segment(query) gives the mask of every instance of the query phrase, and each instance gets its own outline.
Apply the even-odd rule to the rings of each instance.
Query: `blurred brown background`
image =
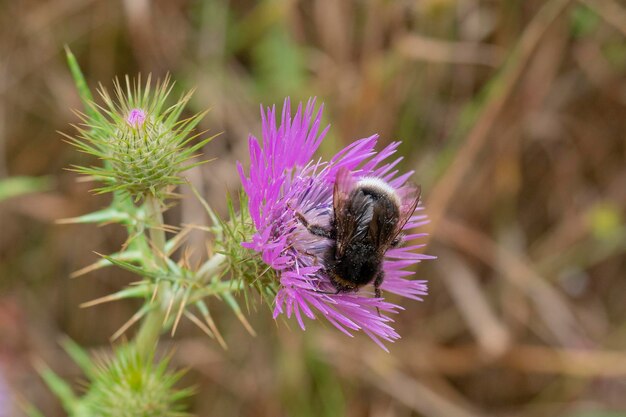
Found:
[[[626,417],[626,228],[624,222],[626,199],[626,2],[614,0],[545,1],[422,0],[190,1],[7,0],[0,3],[0,270],[0,415],[20,415],[16,402],[30,400],[50,416],[61,416],[60,406],[32,369],[32,359],[42,359],[80,390],[83,378],[56,342],[65,334],[92,350],[107,349],[110,337],[138,307],[126,301],[82,310],[78,304],[109,293],[134,277],[113,268],[70,281],[69,274],[119,247],[125,237],[121,228],[54,224],[56,219],[87,213],[106,204],[106,199],[88,193],[93,184],[81,183],[65,167],[90,161],[63,142],[56,130],[71,133],[80,104],[63,56],[64,43],[75,53],[92,88],[99,82],[110,88],[113,76],[172,73],[179,89],[197,87],[191,112],[212,108],[201,128],[223,133],[204,152],[217,160],[188,175],[223,214],[225,192],[238,188],[234,160],[247,161],[246,135],[260,133],[258,104],[280,104],[286,95],[297,101],[314,95],[326,103],[325,120],[333,125],[321,154],[328,156],[354,139],[379,132],[383,143],[402,139],[403,169],[416,169],[414,180],[422,185],[431,222],[428,252],[440,259],[420,265],[417,276],[430,281],[431,293],[423,303],[405,301],[396,326],[403,337],[387,355],[362,335],[349,339],[321,321],[309,322],[306,332],[273,320],[264,305],[248,314],[259,336],[251,337],[226,309],[217,318],[230,349],[225,351],[190,325],[183,328],[169,346],[175,348],[174,366],[191,368],[184,382],[199,388],[190,407],[198,416],[425,416],[429,417],[510,416]],[[200,207],[189,197],[167,215],[171,223],[207,224]],[[202,257],[204,236],[197,234],[190,243]]]

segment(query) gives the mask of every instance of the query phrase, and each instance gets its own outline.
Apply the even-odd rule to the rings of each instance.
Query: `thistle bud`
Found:
[[[77,171],[94,177],[104,184],[96,191],[103,192],[113,192],[120,191],[138,200],[149,195],[160,197],[173,186],[183,182],[181,174],[195,164],[190,162],[196,152],[212,138],[201,140],[191,146],[187,145],[196,137],[191,134],[203,115],[197,114],[187,119],[180,119],[181,114],[192,93],[184,94],[174,105],[165,106],[173,86],[167,78],[153,87],[149,76],[146,84],[142,88],[140,80],[132,83],[127,77],[125,89],[116,79],[114,86],[115,90],[115,100],[103,86],[99,91],[104,105],[91,104],[94,116],[83,116],[83,124],[77,127],[79,134],[77,138],[70,138],[72,143],[83,151],[95,155],[104,161],[103,166],[75,167]]]
[[[89,415],[105,417],[178,417],[186,415],[183,411],[181,400],[192,394],[190,389],[176,390],[174,386],[181,376],[180,372],[172,373],[167,370],[168,364],[167,359],[155,364],[153,355],[143,356],[130,346],[119,347],[113,358],[101,361],[92,380],[88,391],[81,401],[83,408]]]
[[[153,117],[149,117],[140,109],[133,109],[118,129],[115,136],[111,137],[111,167],[116,174],[116,182],[123,185],[125,190],[135,196],[143,196],[147,194],[155,194],[169,186],[177,183],[179,166],[178,155],[180,151],[177,146],[177,141],[171,128]]]

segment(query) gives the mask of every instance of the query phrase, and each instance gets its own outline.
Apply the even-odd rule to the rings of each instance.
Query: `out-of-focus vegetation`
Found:
[[[69,280],[70,274],[120,246],[125,234],[116,227],[54,224],[55,220],[87,213],[107,204],[65,167],[86,162],[56,131],[69,132],[81,105],[64,58],[63,45],[70,45],[93,88],[100,80],[109,88],[114,75],[171,73],[181,90],[197,86],[190,113],[211,109],[201,128],[224,133],[205,148],[205,155],[218,158],[187,176],[215,207],[225,211],[224,191],[239,187],[234,160],[246,160],[247,133],[259,133],[258,106],[317,95],[326,103],[326,120],[334,125],[322,151],[328,156],[354,139],[378,132],[385,142],[403,139],[404,169],[415,169],[431,219],[428,252],[440,258],[419,268],[417,275],[431,281],[431,295],[422,303],[404,303],[406,310],[397,319],[402,338],[387,355],[364,337],[349,339],[321,322],[311,322],[304,333],[281,321],[276,324],[264,306],[248,314],[258,336],[252,338],[224,308],[221,330],[230,349],[225,350],[190,325],[178,329],[173,365],[189,368],[184,383],[198,387],[192,408],[198,416],[536,416],[601,417],[626,415],[626,256],[626,4],[617,0],[570,1],[388,0],[238,1],[159,1],[27,0],[0,3],[0,184],[5,188],[13,176],[50,177],[45,190],[36,182],[23,182],[29,193],[0,200],[0,415],[20,415],[17,402],[31,401],[50,416],[61,415],[60,406],[33,369],[33,358],[43,358],[57,373],[81,386],[80,371],[57,344],[63,334],[96,352],[108,349],[110,337],[137,308],[124,302],[82,309],[79,304],[109,293],[132,277],[114,268]],[[206,224],[205,211],[188,197],[166,215],[182,224]],[[206,251],[200,231],[186,255],[202,259]]]

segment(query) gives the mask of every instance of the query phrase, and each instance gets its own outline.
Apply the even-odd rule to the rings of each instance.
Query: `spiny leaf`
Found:
[[[161,271],[156,271],[147,269],[122,260],[117,259],[111,256],[99,254],[101,256],[112,264],[141,276],[149,277],[154,279],[165,278]]]
[[[149,303],[145,303],[129,320],[125,323],[111,336],[110,341],[114,341],[122,335],[127,330],[134,324],[147,314],[149,310],[155,307]]]
[[[0,201],[17,196],[29,193],[41,191],[48,189],[50,186],[50,179],[45,177],[36,177],[17,176],[0,180]]]
[[[118,300],[130,298],[146,298],[150,295],[152,291],[147,282],[142,282],[141,285],[125,288],[115,293],[86,302],[81,304],[80,307],[84,308],[91,307],[96,305]]]
[[[19,407],[27,417],[45,417],[45,416],[37,407],[30,403],[24,400],[17,396],[16,401]]]
[[[135,250],[127,250],[125,251],[116,253],[109,256],[115,259],[122,261],[131,262],[141,262],[143,255],[141,251]],[[105,267],[113,265],[109,260],[103,258],[94,263],[74,272],[69,277],[74,278],[81,276],[85,274]]]
[[[126,223],[130,221],[131,217],[129,213],[109,206],[108,208],[87,214],[77,217],[58,220],[57,223],[64,224],[87,223]]]
[[[245,317],[240,308],[234,297],[229,293],[227,292],[222,295],[224,299],[240,321],[246,329],[252,336],[256,336],[256,333],[250,324]]]
[[[219,344],[221,345],[223,349],[227,349],[226,343],[221,334],[217,328],[208,308],[204,301],[199,301],[195,303],[196,307],[200,312],[209,327],[215,335],[217,339]]]
[[[68,337],[63,337],[60,342],[66,352],[72,359],[91,380],[95,376],[94,368],[94,364],[86,351],[74,341]]]
[[[61,402],[65,410],[68,414],[72,414],[74,411],[78,402],[78,399],[69,385],[41,360],[37,360],[35,363],[36,370],[49,388],[57,397]]]
[[[97,120],[101,118],[101,115],[92,108],[91,103],[93,102],[93,98],[77,60],[67,44],[65,47],[67,62],[74,80],[80,98],[86,110],[89,117]]]

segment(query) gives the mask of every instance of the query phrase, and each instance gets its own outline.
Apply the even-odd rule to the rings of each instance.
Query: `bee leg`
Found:
[[[344,291],[345,291],[345,289],[339,286],[335,292],[329,291],[314,290],[317,293],[329,295],[337,295]]]
[[[375,297],[379,299],[382,295],[382,291],[380,290],[380,286],[381,286],[384,280],[384,272],[381,270],[376,276],[376,277],[373,284],[374,284]]]
[[[311,225],[301,213],[295,212],[296,217],[309,232],[317,236],[318,236],[330,239],[334,239],[335,237],[333,231],[322,226],[316,225]]]
[[[374,287],[375,297],[377,298],[381,298],[382,294],[380,287],[382,284],[384,280],[384,273],[381,269],[374,280]],[[376,308],[379,316],[381,316],[380,310],[377,306]]]
[[[318,290],[314,290],[312,291],[319,294],[330,295],[336,295],[340,292],[331,292]]]
[[[403,233],[399,233],[391,243],[391,247],[394,248],[396,248],[402,245],[405,236]]]

